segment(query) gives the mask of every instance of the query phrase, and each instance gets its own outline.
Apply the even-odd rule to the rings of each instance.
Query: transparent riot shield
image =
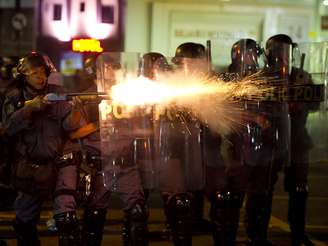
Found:
[[[289,103],[289,112],[291,124],[291,165],[286,169],[285,182],[285,189],[292,195],[298,193],[305,198],[307,194],[308,177],[312,172],[314,176],[317,169],[323,168],[327,161],[328,134],[327,125],[328,121],[327,106],[327,47],[327,43],[302,43],[298,45],[299,61],[293,66],[290,78],[290,86],[294,86],[296,89]],[[305,204],[306,200],[299,202],[298,206],[305,211]],[[315,186],[315,183],[310,184]]]
[[[249,38],[232,41],[228,40],[224,47],[230,46],[229,50],[214,46],[218,44],[214,40],[212,53],[218,51],[221,55],[215,55],[218,61],[222,56],[222,61],[213,65],[217,72],[218,79],[229,84],[235,84],[235,89],[244,88],[246,97],[240,98],[237,94],[232,99],[234,108],[238,110],[240,117],[236,117],[237,125],[228,134],[208,135],[208,144],[204,144],[208,152],[212,154],[214,161],[208,161],[210,173],[206,182],[220,190],[225,189],[241,192],[245,191],[265,194],[272,189],[277,179],[277,175],[282,166],[289,163],[290,130],[289,126],[288,105],[286,101],[288,88],[288,78],[290,73],[291,51],[290,45],[278,44],[271,44],[266,51],[254,40]],[[231,59],[223,63],[228,55]],[[220,155],[213,149],[219,149]],[[224,41],[220,40],[219,45]],[[225,50],[226,54],[222,54]]]
[[[152,179],[153,170],[152,169],[153,158],[152,141],[153,130],[152,129],[151,110],[145,105],[134,104],[134,102],[128,102],[128,97],[129,93],[140,93],[137,86],[132,83],[123,88],[123,92],[110,100],[104,100],[99,104],[100,118],[100,127],[101,149],[103,164],[105,183],[108,189],[115,191],[122,191],[132,184],[136,186],[141,185],[146,189],[152,189],[154,185]],[[136,53],[104,53],[97,59],[97,83],[99,92],[106,92],[111,95],[113,90],[116,88],[122,89],[122,84],[132,81],[138,77],[139,71],[140,55]]]
[[[191,105],[190,100],[196,100],[197,96],[193,97],[187,93],[193,82],[191,80],[201,76],[207,68],[205,63],[200,59],[186,58],[187,59],[174,57],[172,58],[161,58],[160,63],[154,63],[155,75],[155,82],[169,87],[169,103],[159,103],[154,106],[154,141],[156,166],[155,170],[157,187],[161,192],[185,192],[198,191],[203,189],[205,184],[205,172],[202,151],[202,135],[203,123],[197,116],[197,112],[193,111]],[[184,91],[181,96],[176,95],[177,90]]]
[[[246,132],[248,133],[253,131],[253,135],[249,138],[245,145],[245,153],[248,153],[248,158],[245,158],[245,162],[251,167],[250,179],[254,178],[254,175],[260,177],[261,183],[256,186],[251,187],[252,192],[260,190],[270,192],[273,190],[278,178],[278,174],[284,167],[289,165],[290,161],[290,123],[288,107],[289,77],[290,77],[292,60],[292,45],[269,39],[266,43],[264,48],[265,60],[265,64],[258,77],[264,80],[268,89],[263,97],[257,102],[253,102],[251,114],[254,114],[254,119],[251,123],[254,127],[252,128],[248,126]]]

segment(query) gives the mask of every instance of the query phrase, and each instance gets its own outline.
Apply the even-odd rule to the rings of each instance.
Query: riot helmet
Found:
[[[33,51],[28,54],[19,60],[18,65],[16,69],[16,79],[23,79],[25,85],[34,91],[37,92],[43,91],[47,84],[47,80],[50,74],[56,70],[54,66],[49,57],[38,52]]]
[[[174,63],[181,68],[183,68],[186,73],[193,72],[207,72],[208,67],[207,69],[206,51],[205,46],[199,43],[188,42],[182,44],[178,46],[176,50],[175,55],[172,60],[173,64]]]
[[[166,59],[162,54],[155,52],[150,52],[145,54],[144,54],[141,60],[140,65],[140,72],[139,70],[140,75],[141,75],[150,79],[156,79],[158,72],[162,72],[166,71],[170,68]]]
[[[229,72],[237,73],[241,75],[243,77],[254,73],[258,70],[259,66],[258,61],[259,56],[263,53],[260,47],[256,41],[252,39],[240,39],[240,40],[234,43],[231,49],[231,63],[229,67]]]
[[[290,64],[292,63],[293,56],[296,57],[296,53],[295,51],[293,55],[293,50],[297,49],[297,44],[293,42],[291,38],[288,35],[284,34],[278,34],[269,38],[266,43],[265,53],[267,61],[267,67],[280,72],[281,75],[284,76],[289,73],[291,68]]]

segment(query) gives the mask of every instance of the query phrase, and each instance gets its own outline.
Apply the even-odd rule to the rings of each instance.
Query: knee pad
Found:
[[[193,212],[192,206],[191,199],[190,195],[183,193],[181,194],[177,194],[169,198],[167,202],[167,212],[169,217],[171,218],[184,216],[192,216]]]
[[[134,207],[127,212],[125,216],[126,217],[123,224],[123,245],[129,245],[133,246],[144,245],[148,245],[147,240],[147,233],[148,231],[147,226],[148,212],[147,207],[142,204],[137,203]]]
[[[297,194],[308,194],[308,185],[306,184],[294,184],[296,185],[292,186],[291,190],[289,192]]]
[[[143,221],[147,220],[148,216],[148,210],[146,206],[142,204],[138,204],[137,202],[134,207],[129,210],[126,215],[127,219],[131,221]]]
[[[211,207],[210,216],[212,220],[214,220],[223,215],[219,215],[219,211],[222,211],[230,214],[231,213],[227,211],[237,210],[236,211],[240,209],[242,206],[244,195],[243,193],[237,193],[231,192],[227,191],[229,192],[216,192],[214,196],[212,197],[211,202]]]

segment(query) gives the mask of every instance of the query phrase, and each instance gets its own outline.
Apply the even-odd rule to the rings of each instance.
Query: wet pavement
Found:
[[[311,164],[311,171],[309,177],[310,193],[308,203],[308,207],[307,230],[310,237],[318,246],[328,245],[328,163]],[[288,196],[283,190],[282,182],[283,178],[281,174],[278,184],[277,184],[274,198],[272,215],[270,223],[269,234],[269,238],[278,246],[290,245],[289,237],[289,227],[287,221],[287,214]],[[158,194],[155,192],[151,194],[149,201],[150,210],[149,227],[150,232],[149,236],[150,240],[150,245],[159,246],[168,246],[173,245],[170,241],[169,236],[165,231],[165,219],[162,207],[162,202]],[[123,214],[120,210],[120,202],[117,196],[112,196],[112,207],[107,214],[107,221],[104,232],[103,245],[107,245],[116,246],[121,245],[121,230]],[[39,227],[40,231],[42,245],[53,246],[57,245],[57,239],[55,233],[49,232],[45,222],[52,218],[52,214],[50,206],[46,206],[42,213]],[[14,212],[11,210],[0,212],[0,234],[2,238],[5,238],[9,246],[16,245],[11,225],[11,222],[14,217]],[[202,232],[204,233],[196,233],[193,237],[193,246],[202,246],[213,245],[210,233]],[[238,245],[244,245],[246,237],[245,230],[241,219],[238,236]],[[209,210],[209,203],[206,202],[205,211],[206,218]],[[242,213],[241,218],[244,218]]]

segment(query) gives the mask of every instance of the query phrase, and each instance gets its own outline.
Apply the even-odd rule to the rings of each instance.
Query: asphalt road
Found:
[[[311,164],[309,179],[310,189],[310,194],[308,202],[308,207],[307,230],[310,237],[319,246],[328,245],[328,163]],[[277,185],[274,198],[272,215],[269,230],[269,237],[276,245],[280,246],[291,245],[288,237],[289,233],[289,229],[286,218],[287,212],[288,196],[283,190],[282,181],[284,177],[281,176]],[[150,245],[157,246],[167,246],[172,245],[167,234],[165,232],[165,220],[162,208],[162,203],[158,194],[152,193],[149,200],[150,208],[149,228],[150,232]],[[103,245],[107,245],[116,246],[121,245],[121,238],[120,234],[121,230],[122,214],[120,210],[120,200],[114,195],[112,201],[113,206],[107,213],[107,221],[104,233]],[[9,246],[16,245],[13,232],[11,226],[11,222],[14,217],[14,212],[11,210],[0,212],[0,234],[2,238],[5,238]],[[42,245],[53,246],[57,245],[57,239],[55,234],[48,231],[45,222],[53,216],[50,208],[46,207],[42,213],[41,217],[40,230]],[[209,233],[194,234],[193,241],[193,245],[199,245],[203,246],[212,245],[212,239]],[[243,245],[246,238],[243,224],[240,223],[238,238],[238,244]],[[206,202],[205,214],[208,215],[209,205]]]

